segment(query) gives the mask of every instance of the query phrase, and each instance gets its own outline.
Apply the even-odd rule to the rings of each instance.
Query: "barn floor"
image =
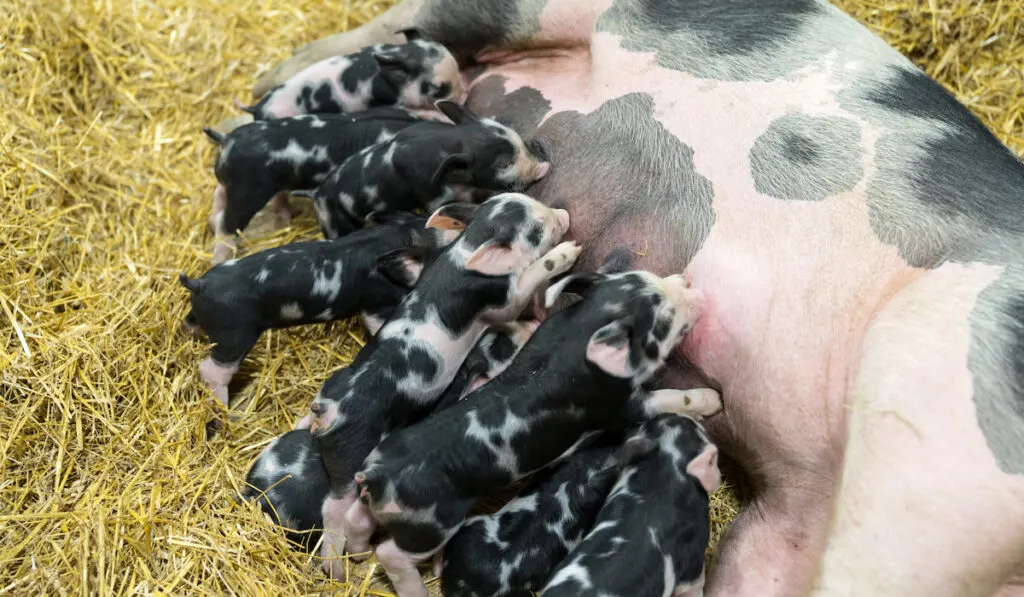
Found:
[[[246,365],[236,395],[237,418],[219,436],[207,441],[205,425],[213,413],[195,370],[206,348],[177,331],[185,311],[185,295],[174,279],[179,270],[195,275],[204,269],[211,240],[203,235],[214,183],[211,166],[215,151],[199,128],[233,115],[232,97],[246,100],[252,83],[300,43],[365,22],[389,4],[389,0],[79,0],[0,0],[0,474],[0,595],[163,595],[284,594],[391,595],[372,562],[352,569],[350,583],[328,583],[311,559],[291,550],[255,509],[232,503],[250,461],[271,438],[292,426],[329,371],[347,362],[359,348],[363,331],[354,323],[266,334]],[[963,0],[837,1],[942,81],[1019,153],[1024,147],[1024,8],[1020,2]],[[309,215],[274,233],[265,221],[251,230],[251,250],[317,235]],[[715,495],[715,529],[720,533],[736,509],[728,490]]]

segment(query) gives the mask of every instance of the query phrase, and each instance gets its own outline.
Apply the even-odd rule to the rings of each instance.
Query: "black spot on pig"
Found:
[[[808,201],[818,201],[852,189],[862,177],[863,170],[860,164],[860,131],[855,123],[847,119],[835,117],[815,117],[799,114],[790,114],[777,119],[757,138],[750,152],[751,171],[757,192],[777,198]]]
[[[432,380],[439,372],[440,366],[432,354],[418,347],[411,347],[408,352],[408,363],[411,374],[417,375],[426,380]]]
[[[473,85],[466,99],[466,105],[475,113],[483,117],[492,118],[501,116],[509,126],[525,137],[533,133],[537,128],[543,118],[551,110],[551,103],[536,89],[529,87],[522,87],[508,94],[505,88],[506,78],[499,75],[490,75]],[[537,155],[541,159],[545,156]]]
[[[360,85],[376,77],[380,72],[380,68],[376,61],[372,58],[372,49],[368,48],[351,57],[351,63],[341,72],[339,81],[343,89],[350,94],[355,94],[358,90]]]
[[[438,0],[429,4],[417,17],[419,30],[428,38],[442,43],[458,58],[465,59],[486,46],[527,38],[539,29],[539,14],[545,2],[510,2],[506,0]]]
[[[1009,474],[1024,475],[1024,267],[1009,267],[978,296],[971,318],[972,335],[968,357],[968,367],[972,374],[974,402],[979,425],[999,468]]]
[[[543,239],[544,228],[542,224],[538,223],[533,226],[533,227],[527,236],[527,240],[531,245],[535,247],[539,246]],[[549,271],[552,269],[549,266]]]
[[[530,193],[545,203],[568,209],[571,217],[573,237],[582,241],[584,248],[576,269],[597,269],[614,250],[624,257],[629,250],[632,265],[664,276],[681,270],[702,245],[714,221],[712,206],[713,189],[709,180],[695,170],[693,150],[668,131],[655,119],[653,100],[648,94],[633,93],[608,101],[589,114],[567,111],[556,113],[547,118],[535,135],[549,150],[553,167],[550,173],[531,188]]]
[[[1012,252],[1007,249],[1024,241],[1024,164],[943,87],[918,70],[907,67],[891,67],[873,82],[851,85],[840,93],[841,105],[884,131],[875,146],[877,171],[868,188],[869,215],[872,228],[882,242],[897,247],[901,257],[912,267],[933,268],[949,260],[1006,263]]]
[[[322,111],[335,113],[343,111],[343,107],[334,99],[334,91],[330,83],[324,82],[319,85],[317,89],[313,92],[312,99],[314,108],[310,112]]]
[[[981,230],[1000,231],[1019,235],[1024,234],[1024,164],[983,125],[974,115],[943,87],[924,73],[916,70],[898,69],[895,77],[886,84],[870,90],[867,96],[871,101],[890,111],[944,123],[952,130],[926,142],[913,170],[918,201],[931,207],[944,217],[966,217],[978,224]]]
[[[746,79],[771,80],[781,72],[788,72],[815,56],[816,51],[806,51],[795,63],[788,55],[784,61],[774,55],[781,49],[790,48],[797,42],[814,44],[819,41],[802,32],[803,25],[822,10],[822,6],[815,0],[617,0],[598,20],[597,31],[623,35],[623,48],[633,51],[655,53],[657,63],[662,67],[693,73],[703,77],[729,80]]]

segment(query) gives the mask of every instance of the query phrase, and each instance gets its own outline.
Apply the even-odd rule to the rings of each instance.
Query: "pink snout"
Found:
[[[310,404],[311,421],[309,426],[309,430],[314,433],[328,430],[332,428],[337,414],[336,408],[319,400],[315,400]]]
[[[669,298],[684,317],[691,327],[699,317],[702,311],[705,299],[704,294],[701,290],[691,288],[689,282],[684,276],[677,274],[664,278],[667,292]]]
[[[560,232],[564,235],[568,231],[570,224],[570,217],[568,211],[564,209],[555,209],[555,211],[560,229]]]

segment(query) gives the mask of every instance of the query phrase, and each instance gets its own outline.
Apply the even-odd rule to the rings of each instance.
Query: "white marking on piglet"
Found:
[[[317,117],[311,121],[309,127],[313,129],[322,128],[327,126],[327,122],[322,119]]]
[[[507,592],[511,589],[510,582],[510,575],[517,570],[521,564],[524,554],[520,552],[512,562],[502,561],[499,577],[503,592]]]
[[[322,321],[330,321],[334,315],[332,309],[328,308],[316,316],[316,318]]]
[[[395,135],[395,133],[387,129],[382,129],[375,142],[375,144],[381,144],[386,142],[392,139]]]
[[[479,422],[476,412],[467,413],[468,425],[465,434],[467,438],[472,438],[479,441],[495,454],[498,466],[514,474],[519,474],[518,457],[512,449],[510,445],[512,437],[521,432],[528,430],[527,420],[516,416],[506,411],[504,420],[500,427],[492,428],[485,426]],[[497,434],[501,442],[500,446],[493,443],[491,437],[491,435]]]
[[[663,589],[662,597],[671,597],[675,591],[676,587],[676,577],[672,561],[669,555],[663,555],[664,572]]]
[[[567,541],[564,531],[567,524],[572,521],[573,517],[571,510],[567,488],[568,482],[561,484],[554,496],[559,505],[561,511],[559,515],[559,520],[553,523],[546,523],[545,526],[550,532],[558,537],[564,545]]]
[[[312,289],[312,294],[325,296],[328,302],[334,302],[340,293],[341,287],[342,265],[342,260],[334,262],[333,272],[331,276],[327,277],[327,269],[326,265],[317,272]]]
[[[382,159],[384,164],[390,167],[393,167],[393,161],[397,146],[397,143],[390,143],[388,147],[384,154]]]
[[[581,589],[588,590],[593,587],[589,572],[579,561],[575,561],[560,570],[549,582],[547,586],[551,587],[574,580],[579,584]]]
[[[269,277],[270,273],[270,269],[262,268],[255,277],[255,282],[262,284],[266,282]]]
[[[234,265],[238,263],[238,259],[231,259],[226,261],[221,264],[224,267],[229,267]]]
[[[272,151],[267,154],[270,161],[289,161],[295,163],[300,163],[309,158],[309,151],[304,148],[295,140],[291,139],[284,149]]]
[[[285,304],[281,307],[280,314],[283,319],[290,320],[297,320],[303,318],[303,312],[300,305],[297,303],[294,302]]]

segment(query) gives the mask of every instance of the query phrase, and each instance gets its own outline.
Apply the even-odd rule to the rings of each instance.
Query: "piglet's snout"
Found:
[[[310,415],[311,419],[309,426],[310,431],[314,433],[327,430],[331,428],[333,421],[331,414],[332,409],[328,407],[325,403],[319,400],[314,400],[310,406]]]
[[[690,288],[688,281],[682,275],[672,275],[664,279],[666,293],[670,301],[675,305],[677,312],[684,320],[687,328],[691,328],[700,316],[704,303],[704,294],[701,290]]]

